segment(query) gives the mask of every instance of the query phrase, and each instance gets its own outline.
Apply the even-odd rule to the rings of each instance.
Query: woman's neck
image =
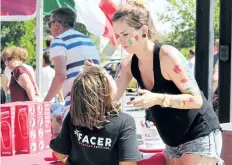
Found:
[[[14,65],[14,69],[19,66],[22,66],[24,64],[21,62],[15,62]]]
[[[141,62],[145,62],[149,61],[153,58],[153,54],[154,48],[155,43],[151,42],[152,41],[147,41],[147,43],[142,47],[144,48],[140,49],[135,53],[138,58]]]

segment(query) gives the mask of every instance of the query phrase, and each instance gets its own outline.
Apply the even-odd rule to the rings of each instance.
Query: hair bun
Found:
[[[128,4],[134,5],[142,8],[146,8],[145,1],[143,0],[128,0]]]

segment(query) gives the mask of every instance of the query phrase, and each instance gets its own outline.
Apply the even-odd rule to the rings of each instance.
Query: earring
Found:
[[[143,36],[141,37],[146,38],[146,34],[145,33],[141,35]]]

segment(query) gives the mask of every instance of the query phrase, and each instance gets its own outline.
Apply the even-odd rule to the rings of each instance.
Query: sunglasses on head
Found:
[[[8,62],[12,60],[12,57],[6,57],[8,58],[4,58],[3,61],[6,62],[7,61]]]

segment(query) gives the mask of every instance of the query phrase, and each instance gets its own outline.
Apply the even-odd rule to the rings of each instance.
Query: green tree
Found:
[[[20,22],[1,22],[1,51],[5,48],[11,46],[19,46],[27,48],[28,52],[28,57],[26,62],[31,65],[35,65],[36,53],[36,35],[35,37],[36,31],[36,18],[32,20]],[[83,24],[77,23],[75,27],[75,29],[87,35],[92,37],[96,45],[99,45],[99,36],[98,38],[93,36],[87,31],[85,26]],[[49,20],[49,16],[45,16],[44,19],[44,39],[46,39],[46,35],[50,35],[50,30],[47,25],[47,23]]]
[[[27,63],[30,63],[35,57],[35,43],[36,45],[35,33],[36,21],[34,18],[33,20],[21,22],[1,22],[1,50],[9,46],[19,46],[27,48],[29,57],[28,55]]]
[[[179,49],[190,48],[194,47],[195,43],[195,39],[196,9],[196,0],[167,0],[169,4],[168,8],[168,12],[163,14],[159,15],[159,19],[163,22],[169,22],[171,26],[173,29],[173,31],[169,33],[165,36],[166,40],[166,43],[174,46]],[[215,24],[214,28],[215,32],[215,38],[218,38],[219,34],[219,0],[215,0],[215,18],[214,22]]]

